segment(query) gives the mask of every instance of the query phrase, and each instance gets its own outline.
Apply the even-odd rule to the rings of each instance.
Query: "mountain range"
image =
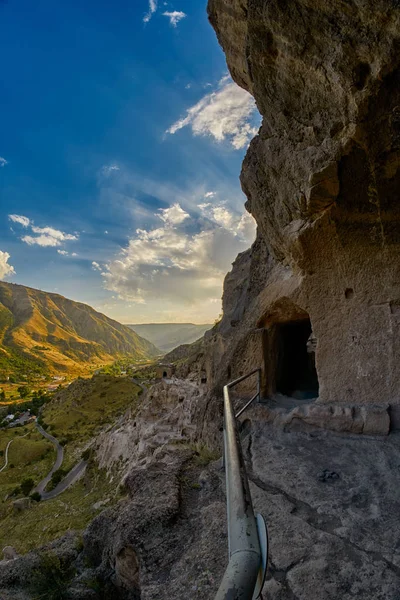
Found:
[[[151,342],[165,354],[178,346],[185,344],[190,344],[202,337],[206,331],[210,329],[213,325],[209,324],[175,323],[152,323],[148,324],[131,324],[127,325],[139,335],[144,337]]]
[[[78,371],[85,365],[109,362],[123,355],[128,355],[138,360],[151,358],[161,354],[154,344],[139,335],[129,327],[121,324],[96,311],[88,305],[70,300],[58,294],[45,292],[20,285],[0,281],[0,371],[4,373],[24,369],[32,372],[55,371]]]

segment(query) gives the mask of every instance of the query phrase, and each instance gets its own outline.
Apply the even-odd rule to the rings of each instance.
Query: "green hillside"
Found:
[[[134,360],[147,360],[161,352],[150,342],[138,335],[127,326],[114,321],[85,304],[69,300],[60,295],[41,291],[15,284],[0,282],[0,370],[2,374],[15,371],[27,370],[31,372],[60,371],[79,373],[83,365],[95,365],[111,361],[128,354]]]

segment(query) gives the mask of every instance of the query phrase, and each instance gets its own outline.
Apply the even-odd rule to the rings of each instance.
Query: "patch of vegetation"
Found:
[[[63,564],[55,554],[50,552],[43,552],[40,559],[40,564],[38,568],[34,569],[32,579],[31,590],[34,600],[66,600],[69,596],[67,589],[69,583],[73,578],[75,571],[71,565]]]
[[[110,364],[104,366],[101,370],[101,374],[106,374],[111,375],[115,377],[124,374],[130,376],[136,377],[142,368],[144,370],[149,368],[153,369],[155,374],[154,365],[154,361],[149,360],[143,361],[138,361],[136,356],[126,356]]]
[[[64,442],[64,461],[62,468],[68,471],[81,457],[82,452],[90,440],[109,424],[114,423],[116,418],[123,413],[129,406],[134,410],[138,409],[140,387],[135,384],[127,377],[113,377],[106,375],[97,375],[88,381],[79,378],[67,388],[55,394],[54,400],[45,406],[42,413],[43,427],[51,434]]]
[[[19,496],[27,496],[33,487],[47,475],[55,461],[55,452],[53,444],[44,438],[36,429],[32,423],[25,428],[0,430],[0,447],[4,454],[7,446],[11,440],[8,455],[9,465],[0,474],[0,529],[2,529],[2,520],[8,515],[10,504],[8,497],[12,495],[14,499]],[[5,456],[0,463],[0,469],[4,464]],[[33,484],[28,491],[32,480]],[[24,492],[21,488],[24,483]]]
[[[209,463],[219,459],[220,455],[216,452],[204,444],[197,443],[195,444],[190,444],[190,448],[194,451],[193,462],[197,465],[203,467],[207,466]]]
[[[71,529],[82,531],[98,512],[92,508],[97,501],[110,498],[109,506],[120,499],[120,489],[108,481],[106,474],[98,470],[92,458],[92,451],[87,446],[95,435],[110,424],[129,407],[134,414],[140,404],[139,394],[140,388],[127,377],[114,378],[106,375],[98,375],[89,380],[80,378],[69,387],[55,393],[52,401],[44,405],[40,420],[44,420],[43,426],[59,440],[65,441],[64,452],[64,461],[60,470],[53,474],[51,486],[55,486],[82,456],[89,463],[84,477],[56,498],[40,502],[40,495],[30,494],[33,501],[30,508],[17,516],[11,508],[12,501],[22,493],[21,486],[24,480],[31,478],[36,485],[50,471],[55,459],[54,446],[40,434],[32,424],[22,429],[0,429],[0,451],[4,451],[9,440],[15,439],[10,447],[9,457],[15,465],[15,470],[5,469],[0,475],[0,546],[13,545],[19,553],[23,553],[55,539]]]
[[[28,496],[35,484],[34,480],[31,478],[25,478],[22,482],[20,487],[21,491],[24,496]]]
[[[51,479],[46,489],[49,491],[55,488],[68,473],[68,471],[62,468],[60,468],[54,472],[51,477]]]
[[[56,498],[31,504],[31,508],[19,515],[8,509],[0,523],[0,547],[11,545],[16,548],[17,552],[22,554],[47,543],[65,534],[68,530],[83,531],[89,523],[103,508],[96,509],[92,506],[101,500],[110,498],[107,508],[121,499],[117,492],[115,482],[109,482],[104,471],[99,471],[94,465],[89,465],[84,478],[79,481]]]
[[[29,375],[30,378],[49,375],[49,370],[45,363],[42,359],[31,356],[29,356],[20,350],[8,345],[5,353],[0,353],[0,381],[6,382],[8,377],[10,377],[10,382],[16,382]]]

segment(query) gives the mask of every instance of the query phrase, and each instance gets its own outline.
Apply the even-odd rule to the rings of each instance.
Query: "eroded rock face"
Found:
[[[316,361],[319,383],[319,403],[400,404],[400,312],[400,8],[396,0],[324,1],[209,0],[209,17],[227,57],[228,66],[235,81],[254,95],[263,120],[259,135],[252,141],[243,165],[241,182],[248,199],[246,206],[258,223],[258,239],[246,258],[239,257],[225,283],[224,318],[209,348],[213,361],[225,367],[212,380],[217,384],[236,363],[234,354],[248,347],[253,366],[266,363],[263,383],[268,394],[274,391],[276,374],[273,363],[279,324],[309,318],[317,342]],[[262,272],[258,289],[251,289],[256,276],[251,269]]]
[[[163,463],[168,460],[169,453],[176,451],[182,443],[194,443],[200,439],[215,447],[221,444],[219,405],[211,400],[206,387],[190,381],[173,378],[169,380],[163,380],[148,391],[137,414],[133,415],[128,410],[110,430],[98,436],[95,447],[96,459],[100,467],[110,471],[118,469],[120,474],[127,474],[134,466],[145,467],[154,462]]]

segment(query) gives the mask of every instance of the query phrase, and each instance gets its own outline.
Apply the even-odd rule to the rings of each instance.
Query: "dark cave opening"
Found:
[[[311,323],[309,319],[306,319],[277,325],[276,346],[277,351],[276,370],[276,391],[284,395],[300,399],[310,399],[318,397],[319,388],[317,371],[315,365],[315,351]]]

